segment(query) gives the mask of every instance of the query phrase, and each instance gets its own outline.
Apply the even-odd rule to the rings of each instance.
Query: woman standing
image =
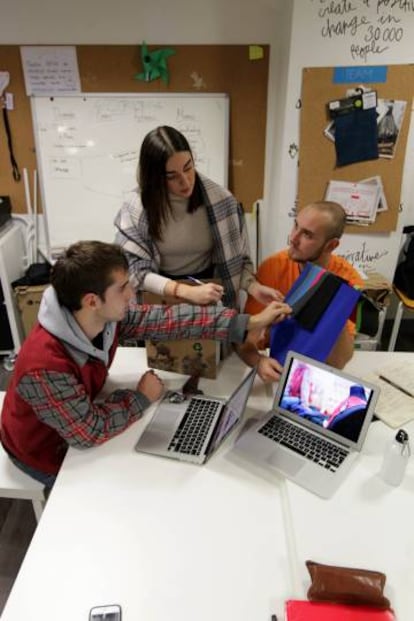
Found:
[[[116,241],[127,254],[132,283],[137,292],[143,290],[163,295],[170,295],[195,304],[215,303],[221,300],[227,306],[234,307],[238,305],[240,288],[244,290],[264,304],[280,299],[276,291],[256,281],[250,256],[244,214],[241,207],[230,192],[196,171],[192,153],[187,139],[177,130],[168,126],[161,126],[148,133],[141,146],[138,170],[139,187],[122,206],[115,220],[117,230]],[[220,279],[221,285],[210,282],[196,286],[176,282],[189,277],[196,280]]]

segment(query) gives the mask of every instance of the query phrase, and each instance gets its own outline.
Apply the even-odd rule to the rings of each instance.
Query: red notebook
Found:
[[[396,621],[393,611],[361,606],[353,606],[321,602],[312,602],[304,600],[288,600],[286,603],[286,621]]]

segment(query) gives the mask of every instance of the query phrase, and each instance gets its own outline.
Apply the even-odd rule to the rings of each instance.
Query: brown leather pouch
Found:
[[[384,609],[390,607],[390,602],[383,594],[386,578],[385,574],[375,571],[363,569],[332,566],[321,564],[308,560],[306,563],[312,582],[307,594],[309,600],[316,601],[326,601],[344,604],[365,605]]]

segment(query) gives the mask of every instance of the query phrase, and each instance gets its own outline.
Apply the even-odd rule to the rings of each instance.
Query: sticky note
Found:
[[[258,60],[262,59],[264,55],[263,48],[262,46],[256,45],[250,45],[249,48],[249,60]]]

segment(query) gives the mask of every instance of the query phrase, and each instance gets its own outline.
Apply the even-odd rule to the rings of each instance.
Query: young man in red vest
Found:
[[[105,382],[121,336],[131,339],[154,338],[154,334],[159,339],[204,338],[230,342],[243,342],[246,330],[263,327],[291,312],[287,305],[273,302],[259,315],[252,318],[227,308],[212,306],[201,307],[184,304],[169,306],[138,306],[131,303],[133,292],[129,282],[127,260],[122,250],[116,245],[93,241],[73,244],[52,268],[51,286],[44,292],[37,323],[21,348],[5,398],[1,418],[1,442],[15,464],[48,487],[52,486],[69,445],[80,449],[100,444],[121,432],[142,416],[145,409],[163,394],[163,382],[153,371],[147,371],[138,381],[135,389],[116,390],[99,404],[96,399]]]

